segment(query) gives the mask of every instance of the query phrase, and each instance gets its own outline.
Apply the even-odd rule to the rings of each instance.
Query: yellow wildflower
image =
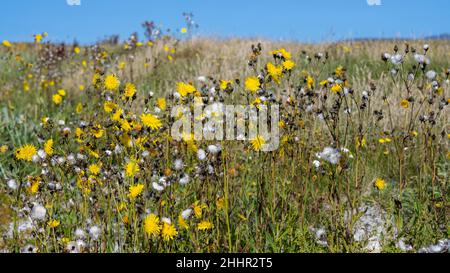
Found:
[[[47,140],[44,144],[44,150],[47,155],[51,156],[53,153],[54,152],[53,147],[53,143],[54,143],[52,139]]]
[[[154,214],[151,214],[147,216],[144,221],[144,229],[148,236],[152,235],[155,236],[159,235],[160,231],[161,231],[161,227],[159,223],[159,217]]]
[[[260,135],[258,135],[253,139],[252,138],[251,143],[254,151],[260,151],[262,147],[265,143],[265,139]]]
[[[144,184],[139,184],[133,185],[129,187],[129,192],[128,196],[130,199],[134,199],[138,197],[142,192],[144,188]]]
[[[281,82],[280,81],[280,77],[282,76],[283,68],[284,67],[278,66],[277,66],[269,62],[266,67],[267,69],[267,71],[273,80],[277,83]]]
[[[7,40],[3,40],[2,45],[6,47],[12,47],[12,44]]]
[[[18,159],[26,161],[32,161],[33,156],[36,155],[37,151],[34,145],[30,144],[27,144],[19,148],[15,151],[15,157]]]
[[[162,122],[155,116],[151,114],[142,114],[140,118],[144,125],[152,129],[152,130],[156,130],[162,127]]]
[[[53,219],[53,220],[48,221],[47,225],[49,226],[47,227],[54,228],[55,228],[59,226],[60,225],[60,221],[58,220]]]
[[[386,183],[383,179],[379,178],[377,178],[374,184],[374,185],[377,189],[381,191],[381,190],[385,189],[386,185]]]
[[[404,99],[402,101],[401,99],[400,105],[401,107],[406,109],[410,107],[409,106],[410,102],[408,100]]]
[[[195,92],[196,90],[196,89],[193,85],[184,83],[182,82],[178,82],[177,85],[177,92],[183,97],[188,96],[186,95],[191,94]]]
[[[287,60],[282,63],[282,64],[284,68],[285,69],[289,71],[293,69],[295,66],[295,62],[294,62],[291,60]]]
[[[157,104],[158,108],[162,109],[160,110],[165,110],[166,108],[166,102],[165,98],[158,98],[157,100]]]
[[[246,90],[251,92],[254,93],[260,88],[260,82],[258,78],[256,77],[248,77],[245,81],[245,88]]]
[[[106,101],[105,103],[104,101],[103,107],[104,111],[108,113],[112,112],[113,110],[114,109],[115,109],[117,105],[114,103],[110,101]]]
[[[181,228],[188,229],[189,227],[186,221],[182,216],[181,213],[178,217],[178,223]]]
[[[126,164],[125,169],[125,173],[126,177],[134,177],[140,170],[139,166],[136,161],[137,160],[131,160]]]
[[[101,167],[97,164],[94,163],[88,166],[88,170],[89,170],[91,174],[96,175],[98,175],[100,172],[101,171]]]
[[[342,91],[342,89],[341,85],[337,84],[334,84],[331,88],[331,92],[335,93],[336,94]]]
[[[111,74],[107,76],[106,77],[104,81],[104,85],[107,90],[114,91],[118,89],[120,85],[120,81],[117,76]]]
[[[199,223],[198,224],[197,229],[200,230],[208,230],[213,228],[214,227],[212,223],[208,221],[207,221],[204,220]]]
[[[175,227],[171,224],[164,222],[161,232],[161,234],[164,240],[167,241],[171,240],[176,236],[178,235],[178,232]]]
[[[62,100],[62,96],[59,94],[54,94],[52,97],[52,99],[55,105],[57,105],[61,104]]]
[[[136,92],[136,88],[134,84],[130,83],[127,83],[125,86],[124,92],[124,96],[127,98],[132,98]]]

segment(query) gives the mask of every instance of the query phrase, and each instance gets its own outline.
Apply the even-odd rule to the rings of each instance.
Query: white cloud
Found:
[[[381,5],[381,0],[367,0],[367,4],[370,6],[376,6],[374,5],[379,6]]]
[[[77,6],[81,5],[81,0],[66,0],[67,4],[71,6]]]

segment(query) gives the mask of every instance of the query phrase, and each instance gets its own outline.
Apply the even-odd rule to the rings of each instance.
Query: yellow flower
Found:
[[[182,82],[178,82],[177,85],[177,92],[183,97],[187,96],[186,95],[194,93],[196,90],[196,89],[193,85],[184,83]]]
[[[140,170],[139,166],[136,161],[137,160],[131,160],[126,164],[125,169],[125,173],[126,177],[134,177]]]
[[[159,223],[159,216],[158,218],[155,214],[151,214],[147,216],[144,221],[144,229],[148,236],[152,235],[155,236],[159,235],[160,231],[161,231],[161,227]]]
[[[131,130],[131,126],[129,122],[127,121],[129,120],[124,119],[120,121],[120,128],[125,132],[127,132]]]
[[[6,153],[8,150],[8,146],[7,145],[3,145],[1,146],[0,147],[0,153]]]
[[[67,245],[70,241],[70,239],[66,237],[62,237],[64,238],[61,238],[61,242],[63,245]]]
[[[285,69],[289,71],[293,69],[295,66],[295,62],[294,62],[291,60],[287,60],[282,63],[284,68]]]
[[[92,164],[88,166],[88,170],[89,170],[91,174],[96,175],[98,175],[100,173],[101,169],[101,167],[97,164],[93,163],[95,164]]]
[[[269,62],[266,67],[269,74],[276,83],[279,83],[280,81],[280,77],[282,76],[283,68],[280,66],[276,66]]]
[[[162,109],[160,110],[165,110],[166,108],[166,102],[165,98],[158,98],[157,101],[158,108]]]
[[[28,190],[30,194],[36,194],[39,189],[40,181],[40,179],[36,179],[36,180],[32,182]]]
[[[199,223],[198,224],[197,229],[200,230],[205,230],[212,229],[214,227],[212,223],[208,221],[207,221],[204,220]]]
[[[374,184],[374,185],[377,189],[381,191],[381,190],[385,189],[386,185],[385,181],[383,179],[379,178],[377,178]]]
[[[114,91],[118,89],[120,85],[120,81],[117,76],[111,74],[107,76],[106,77],[104,81],[104,85],[107,90]]]
[[[47,125],[50,119],[47,117],[43,117],[41,121],[42,121],[42,125],[44,126]]]
[[[152,130],[156,130],[162,127],[162,122],[155,116],[151,114],[142,114],[141,116],[141,120],[145,126],[146,126],[152,129]]]
[[[337,77],[341,77],[343,76],[345,71],[343,67],[342,66],[338,66],[335,70],[335,76]]]
[[[255,152],[256,151],[260,151],[262,147],[265,143],[265,139],[262,136],[258,135],[253,139],[251,141],[252,146]]]
[[[245,88],[246,90],[251,92],[254,93],[260,88],[260,82],[258,78],[256,77],[248,77],[245,81]]]
[[[204,204],[199,204],[199,201],[196,201],[194,204],[193,208],[194,210],[194,214],[198,219],[202,217],[202,213],[203,209],[207,208],[208,207]]]
[[[58,94],[54,94],[52,98],[53,101],[55,105],[59,105],[62,101],[62,96]]]
[[[106,101],[105,103],[104,101],[103,107],[105,112],[109,113],[112,112],[114,108],[116,108],[117,105],[114,103],[110,101]]]
[[[335,93],[336,94],[342,91],[342,89],[341,85],[337,84],[334,84],[331,88],[331,92]]]
[[[74,53],[77,54],[79,54],[81,50],[80,49],[79,47],[75,47],[74,49]]]
[[[102,125],[98,125],[94,126],[91,130],[91,134],[96,138],[100,138],[104,135],[104,131],[101,126]]]
[[[119,108],[114,112],[114,113],[111,118],[114,121],[120,121],[121,119],[122,114],[123,116],[123,109]]]
[[[314,82],[315,84],[314,78],[309,75],[308,75],[306,80],[308,89],[312,90],[314,87]]]
[[[43,37],[41,34],[38,34],[34,35],[35,44],[36,43],[40,43]]]
[[[85,86],[83,85],[79,85],[79,89],[80,91],[84,91],[85,90]]]
[[[183,27],[182,29],[181,27],[181,33],[185,34],[186,32],[187,34],[187,28]]]
[[[224,197],[221,197],[217,199],[216,202],[216,206],[218,211],[221,211],[224,207],[225,200]]]
[[[364,137],[360,138],[358,137],[356,140],[356,146],[357,148],[361,147],[365,147],[366,145],[366,139]]]
[[[172,224],[167,224],[169,223],[164,222],[161,232],[161,234],[164,240],[167,241],[171,240],[176,236],[178,235],[178,231],[176,229]]]
[[[271,51],[270,54],[272,55],[284,58],[286,60],[290,60],[291,58],[291,53],[287,51],[283,48],[280,48],[282,49]]]
[[[124,62],[120,62],[118,66],[119,69],[121,70],[125,69],[126,65],[126,63]]]
[[[78,138],[80,138],[83,133],[83,130],[81,128],[77,127],[75,130],[75,136]]]
[[[6,47],[12,47],[12,44],[7,40],[3,40],[2,45]]]
[[[92,80],[92,84],[95,85],[96,85],[100,82],[101,78],[101,75],[97,73],[96,72],[93,76]]]
[[[220,89],[223,90],[227,89],[229,84],[231,84],[231,81],[221,80],[220,81]]]
[[[53,220],[48,221],[47,225],[49,226],[47,227],[54,228],[55,228],[59,226],[60,225],[60,221],[58,220],[53,219]]]
[[[98,159],[100,155],[98,155],[100,154],[92,150],[89,150],[89,154],[95,158],[97,158]]]
[[[78,103],[75,110],[76,110],[76,113],[80,114],[83,110],[83,105],[80,103]]]
[[[15,151],[15,157],[20,160],[28,161],[32,161],[33,156],[36,155],[37,151],[34,145],[30,144],[27,144],[19,148]]]
[[[136,88],[134,84],[130,83],[127,83],[125,86],[124,95],[126,98],[130,98],[133,97],[136,92]]]
[[[188,229],[189,227],[186,221],[182,216],[181,213],[178,218],[178,223],[181,228]]]
[[[50,156],[52,155],[54,151],[53,150],[53,143],[54,143],[52,139],[50,139],[46,141],[44,145],[44,150],[46,154]]]
[[[408,100],[404,99],[402,101],[401,99],[400,105],[401,107],[406,109],[408,108],[410,103],[409,102]]]
[[[140,184],[130,186],[129,188],[129,192],[128,197],[132,199],[134,199],[138,197],[142,192],[144,188],[144,184],[142,184],[138,183]]]
[[[390,138],[386,137],[387,138],[380,138],[379,141],[380,144],[388,143],[392,141]]]
[[[28,82],[26,81],[24,81],[23,84],[23,88],[25,92],[30,90],[30,87]]]

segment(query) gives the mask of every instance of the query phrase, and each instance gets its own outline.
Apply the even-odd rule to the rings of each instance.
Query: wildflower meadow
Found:
[[[52,41],[52,33],[36,33],[25,42],[0,41],[0,252],[110,253],[115,252],[162,253],[231,253],[376,252],[447,252],[450,244],[450,149],[449,103],[450,99],[450,43],[446,40],[353,40],[321,43],[281,42],[268,39],[198,37],[192,13],[183,13],[178,29],[168,31],[149,21],[143,23],[144,35],[133,34],[124,40],[111,36],[90,45]]]

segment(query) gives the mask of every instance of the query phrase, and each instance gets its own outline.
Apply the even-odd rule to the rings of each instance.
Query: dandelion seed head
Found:
[[[187,220],[185,219],[189,219],[189,218],[192,214],[193,211],[190,207],[189,209],[183,210],[181,214],[183,218],[183,219]]]
[[[199,149],[197,152],[197,157],[200,161],[204,161],[206,158],[206,153],[203,149]]]
[[[34,204],[34,205],[31,211],[31,218],[35,220],[44,220],[46,215],[47,210],[46,209],[45,207],[39,204]]]
[[[90,238],[94,241],[97,241],[99,238],[101,234],[101,230],[98,226],[94,225],[89,228],[89,234]]]
[[[15,179],[9,179],[7,182],[7,186],[12,190],[16,190],[18,186],[17,187],[17,183]]]

